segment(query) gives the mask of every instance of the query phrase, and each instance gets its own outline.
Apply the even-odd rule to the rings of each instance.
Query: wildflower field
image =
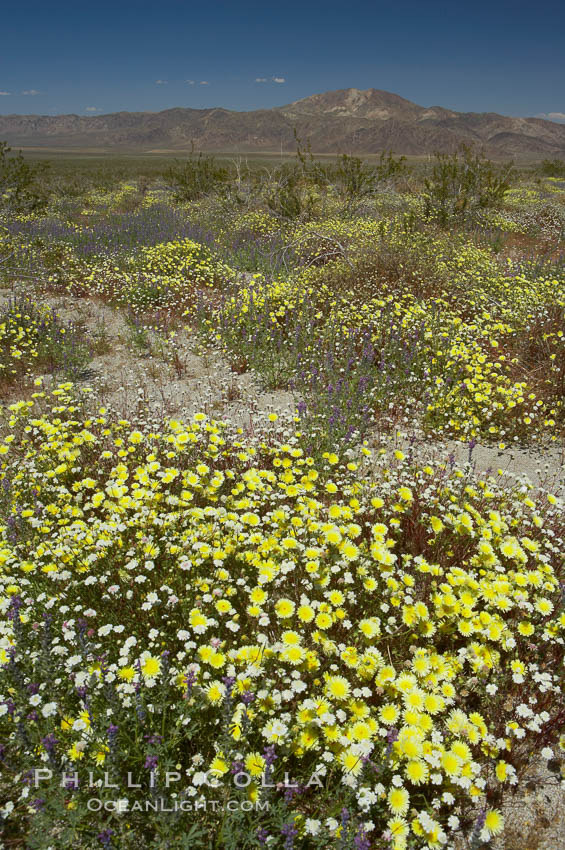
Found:
[[[298,150],[297,160],[263,173],[236,162],[231,171],[202,156],[149,179],[56,183],[16,207],[6,194],[0,218],[0,844],[7,848],[242,848],[368,850],[495,848],[558,850],[565,785],[565,582],[561,452],[565,433],[565,180],[546,166],[517,170],[488,163],[468,150],[415,169],[388,154],[371,165],[347,156],[325,166]],[[479,448],[493,457],[529,452],[553,468],[529,481],[473,462]],[[545,839],[535,818],[514,824],[533,765],[548,796]]]

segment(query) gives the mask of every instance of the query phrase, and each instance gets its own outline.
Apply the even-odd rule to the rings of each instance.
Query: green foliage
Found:
[[[407,160],[405,156],[401,156],[397,158],[394,157],[391,151],[382,151],[376,169],[377,182],[382,183],[389,180],[395,180],[406,175],[409,170],[407,164]]]
[[[175,160],[175,164],[165,172],[165,180],[173,190],[175,200],[183,202],[196,200],[210,193],[223,188],[229,179],[229,170],[218,164],[213,156],[199,152],[196,156],[193,145],[186,161]]]
[[[277,172],[273,184],[269,187],[266,197],[266,203],[269,210],[280,218],[292,220],[300,218],[304,211],[305,206],[302,199],[299,170],[294,166],[283,165]]]
[[[346,212],[351,213],[354,207],[366,197],[374,194],[381,185],[389,180],[396,179],[406,172],[406,159],[403,155],[397,159],[389,152],[382,151],[377,167],[371,166],[360,158],[344,154],[340,157],[333,176],[339,190],[346,202]]]
[[[306,142],[306,150],[302,149],[300,140],[295,129],[294,134],[296,145],[296,160],[282,165],[275,171],[267,190],[266,197],[266,203],[269,210],[277,217],[288,221],[297,220],[308,221],[317,216],[320,197],[320,191],[328,186],[331,169],[315,160],[311,150],[310,142]]]
[[[565,161],[557,158],[552,160],[546,159],[542,161],[540,168],[541,173],[545,176],[554,177],[565,177]]]
[[[325,166],[314,158],[311,148],[311,142],[307,140],[305,152],[301,147],[301,141],[298,136],[295,128],[294,135],[297,150],[296,153],[301,173],[304,180],[311,184],[321,188],[327,185],[331,176],[331,166]]]
[[[374,192],[377,181],[375,171],[360,158],[343,154],[340,158],[335,171],[337,185],[346,202],[346,207],[348,211],[353,205]]]
[[[0,210],[19,213],[26,212],[36,212],[46,205],[48,198],[47,190],[40,179],[49,165],[45,164],[31,164],[25,160],[21,152],[15,155],[9,156],[11,149],[6,142],[0,142]]]
[[[274,180],[267,189],[266,204],[269,210],[278,218],[291,221],[296,220],[307,221],[316,217],[318,203],[320,196],[316,186],[316,182],[303,172],[300,166],[285,164],[276,172]]]
[[[451,154],[437,153],[430,177],[425,178],[425,212],[428,217],[437,221],[441,226],[445,226],[454,220],[464,220],[473,216],[477,211],[496,206],[501,203],[510,185],[509,179],[513,164],[498,166],[474,152],[470,146],[462,146],[459,152]]]

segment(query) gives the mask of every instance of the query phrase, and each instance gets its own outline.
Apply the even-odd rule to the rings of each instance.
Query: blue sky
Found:
[[[241,110],[275,107],[318,92],[341,88],[377,88],[392,91],[425,106],[440,105],[462,111],[494,111],[510,115],[548,115],[565,122],[565,4],[561,2],[503,2],[476,0],[471,3],[401,0],[367,2],[324,0],[265,2],[153,2],[121,0],[95,2],[37,2],[10,4],[3,12],[0,57],[0,113],[91,114],[119,111],[158,110],[179,106],[199,108],[217,106]]]

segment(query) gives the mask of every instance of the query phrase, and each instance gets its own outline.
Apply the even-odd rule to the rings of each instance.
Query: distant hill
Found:
[[[395,94],[374,89],[362,90],[350,88],[311,96],[282,107],[246,112],[231,111],[221,108],[200,109],[176,108],[158,112],[123,112],[91,116],[67,115],[49,116],[27,115],[0,115],[0,139],[14,146],[135,151],[186,151],[192,141],[197,149],[213,151],[253,152],[266,151],[294,151],[294,127],[301,139],[310,141],[313,152],[321,153],[352,152],[366,155],[389,149],[399,154],[416,155],[455,151],[462,142],[477,144],[493,157],[530,156],[565,156],[565,125],[535,118],[512,118],[493,113],[460,113],[437,106],[422,107]]]

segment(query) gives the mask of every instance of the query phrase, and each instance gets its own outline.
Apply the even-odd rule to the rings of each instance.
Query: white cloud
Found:
[[[164,85],[168,83],[168,81],[167,80],[159,79],[155,81],[156,85]]]
[[[25,90],[21,92],[22,95],[26,95],[33,96],[40,94],[41,93],[37,90],[33,89],[29,90]]]
[[[552,112],[548,113],[538,113],[535,117],[552,121],[560,123],[565,123],[565,113],[561,112]]]
[[[256,77],[255,80],[256,83],[264,83],[273,82],[277,84],[283,84],[286,82],[286,78],[277,76],[273,76],[269,78],[263,77]]]
[[[206,86],[210,84],[208,81],[200,81],[199,85],[204,85]]]
[[[195,85],[195,81],[190,79],[186,79],[188,80],[184,81],[190,85]]]
[[[10,92],[4,91],[0,91],[0,96],[10,96],[11,94]]]
[[[85,108],[85,111],[91,113],[100,112],[101,110],[102,109],[92,106],[90,106]]]

